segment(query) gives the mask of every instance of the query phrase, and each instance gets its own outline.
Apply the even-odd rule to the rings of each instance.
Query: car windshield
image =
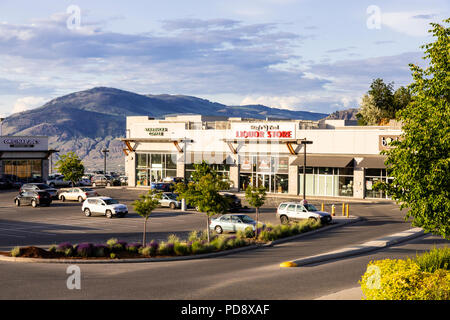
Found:
[[[177,200],[177,194],[171,193],[167,194],[166,194],[168,198],[172,199],[173,200]]]
[[[36,186],[40,189],[50,189],[50,187],[48,185],[44,184],[36,184]]]
[[[88,192],[93,191],[93,189],[87,188],[79,188],[84,192]]]
[[[120,203],[116,200],[114,199],[105,199],[103,200],[107,205],[118,204]]]
[[[305,204],[304,207],[309,211],[318,211],[318,210],[314,205],[310,204]]]
[[[241,220],[245,223],[251,223],[256,222],[253,219],[248,216],[244,215],[240,216],[239,216]]]

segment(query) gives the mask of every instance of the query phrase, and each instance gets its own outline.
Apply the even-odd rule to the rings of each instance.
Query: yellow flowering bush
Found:
[[[422,271],[420,267],[415,261],[410,259],[406,260],[386,259],[385,260],[371,261],[368,266],[366,271],[359,282],[366,300],[446,300],[450,299],[450,273],[448,270],[438,269],[433,272],[428,272]]]

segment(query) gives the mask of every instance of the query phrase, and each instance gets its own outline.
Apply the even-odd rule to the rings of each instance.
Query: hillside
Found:
[[[169,114],[191,113],[207,115],[223,115],[236,117],[264,119],[268,117],[295,119],[318,120],[329,115],[325,114],[272,108],[260,105],[236,106],[229,106],[196,97],[177,95],[143,95],[113,88],[100,87],[73,93],[52,100],[41,107],[8,116],[3,123],[3,135],[40,135],[49,136],[50,147],[59,150],[62,154],[72,150],[82,158],[86,166],[91,169],[103,167],[101,148],[106,147],[112,151],[108,154],[108,164],[109,170],[117,170],[118,166],[123,164],[122,143],[113,139],[125,135],[126,116],[141,115],[160,117]]]

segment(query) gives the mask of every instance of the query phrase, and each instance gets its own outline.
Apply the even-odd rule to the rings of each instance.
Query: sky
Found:
[[[112,87],[142,94],[175,94],[196,96],[229,105],[262,104],[273,107],[327,113],[356,107],[374,79],[381,78],[397,87],[407,85],[412,81],[409,62],[425,66],[422,45],[434,41],[428,31],[431,22],[439,23],[450,16],[450,2],[446,0],[371,1],[359,0],[324,1],[316,0],[173,0],[157,1],[131,0],[127,1],[83,0],[0,0],[0,117],[41,106],[52,99],[67,94],[100,86]]]

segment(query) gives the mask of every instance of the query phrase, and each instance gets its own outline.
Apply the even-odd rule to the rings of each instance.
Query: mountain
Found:
[[[159,118],[169,114],[183,114],[183,113],[264,119],[268,117],[290,119],[318,120],[328,116],[327,114],[288,110],[273,108],[261,105],[229,106],[196,97],[179,95],[143,95],[113,88],[99,87],[92,89],[73,93],[54,99],[38,108],[14,114],[6,118],[3,123],[3,135],[38,135],[49,136],[50,147],[59,150],[61,154],[70,151],[76,152],[83,161],[86,167],[90,169],[103,168],[103,155],[100,150],[106,146],[110,151],[107,161],[109,170],[116,171],[123,170],[124,155],[122,150],[124,144],[114,139],[125,135],[126,116],[146,115]]]
[[[326,119],[335,120],[357,120],[356,115],[359,111],[359,109],[357,108],[352,108],[344,110],[336,111],[327,116]]]

